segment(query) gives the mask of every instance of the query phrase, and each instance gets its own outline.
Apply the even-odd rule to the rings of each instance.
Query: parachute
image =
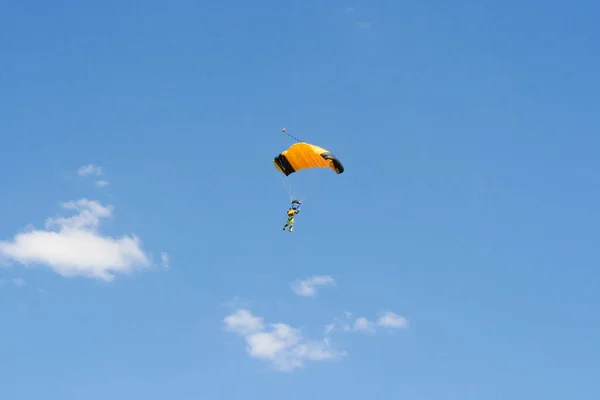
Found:
[[[312,144],[300,142],[292,145],[286,150],[275,157],[273,161],[276,168],[286,176],[301,170],[309,168],[329,168],[339,174],[344,173],[344,168],[340,160],[327,150]]]
[[[293,139],[297,142],[276,156],[273,160],[276,169],[285,176],[281,176],[283,186],[288,189],[288,195],[293,208],[300,207],[300,201],[296,199],[294,191],[290,182],[287,182],[289,176],[299,171],[311,168],[329,168],[337,174],[342,174],[344,171],[344,167],[339,159],[329,151],[321,147],[302,141],[289,133],[283,127],[282,132]]]

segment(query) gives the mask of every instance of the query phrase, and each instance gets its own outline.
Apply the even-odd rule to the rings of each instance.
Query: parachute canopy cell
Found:
[[[344,168],[342,164],[332,153],[325,149],[308,143],[301,142],[294,144],[274,158],[273,162],[278,170],[287,176],[297,171],[309,168],[330,168],[338,174],[344,173]]]

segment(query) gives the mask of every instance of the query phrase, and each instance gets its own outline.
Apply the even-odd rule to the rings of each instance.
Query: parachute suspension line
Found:
[[[288,197],[289,195],[289,190],[288,186],[285,181],[284,177],[282,175],[281,180],[282,184],[284,188],[288,193]]]
[[[283,128],[282,131],[284,133],[288,136],[297,141],[298,142],[303,142],[303,141],[288,133],[286,128]]]
[[[292,184],[286,185],[286,181],[282,176],[282,182],[286,188],[288,193],[289,200],[290,202],[294,200],[294,193],[293,186]],[[288,133],[286,128],[282,128],[282,132],[293,139],[297,142],[302,142],[301,140],[292,135]]]
[[[288,194],[290,201],[294,200],[294,187],[293,183],[290,183],[289,186]]]
[[[290,202],[294,200],[294,193],[295,189],[293,184],[290,184],[290,190],[289,192]]]
[[[290,201],[290,203],[293,199],[292,185],[286,183],[286,178],[282,177],[281,178],[282,184],[286,190]]]

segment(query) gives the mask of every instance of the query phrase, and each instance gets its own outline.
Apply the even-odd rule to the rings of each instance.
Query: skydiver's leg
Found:
[[[289,221],[289,231],[292,232],[294,225],[294,219],[291,219],[290,223]]]

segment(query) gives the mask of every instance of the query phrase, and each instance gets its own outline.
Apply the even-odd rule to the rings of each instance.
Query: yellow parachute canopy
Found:
[[[303,142],[294,144],[273,159],[275,167],[281,172],[287,176],[302,169],[313,168],[330,168],[338,174],[344,173],[344,168],[341,162],[332,154],[327,150],[317,146]]]

